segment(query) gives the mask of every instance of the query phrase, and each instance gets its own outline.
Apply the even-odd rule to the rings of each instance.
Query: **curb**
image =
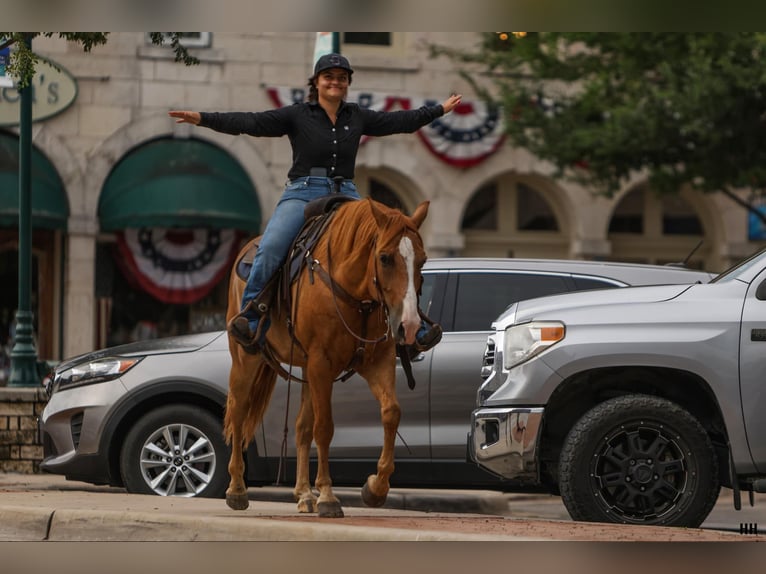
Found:
[[[261,541],[266,542],[315,541],[529,541],[543,539],[482,534],[463,534],[454,532],[368,527],[340,524],[292,521],[246,516],[235,519],[219,517],[177,516],[162,514],[122,511],[30,509],[23,507],[0,506],[0,539],[8,541],[111,542]]]
[[[504,493],[492,491],[472,491],[444,490],[434,493],[424,489],[411,489],[395,488],[390,490],[386,500],[381,508],[432,513],[459,513],[501,515],[508,514],[508,498]],[[248,499],[255,501],[267,501],[293,503],[292,488],[263,486],[248,488]],[[343,487],[334,487],[333,492],[342,502],[343,506],[359,508],[366,508],[361,496],[361,488]]]

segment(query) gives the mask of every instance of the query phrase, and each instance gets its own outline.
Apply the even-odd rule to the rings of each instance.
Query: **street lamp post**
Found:
[[[31,282],[31,146],[32,103],[33,95],[31,80],[20,88],[19,174],[19,200],[18,281],[18,307],[16,315],[16,328],[14,345],[10,355],[11,361],[11,370],[8,386],[17,387],[40,386],[40,380],[37,370],[37,354],[34,342],[32,316],[30,300]],[[31,49],[31,39],[27,37],[25,41],[27,48]]]

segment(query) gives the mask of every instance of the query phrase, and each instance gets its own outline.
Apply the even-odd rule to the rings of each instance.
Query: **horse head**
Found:
[[[427,258],[422,239],[418,231],[428,212],[429,202],[425,201],[418,206],[412,216],[408,216],[400,211],[388,208],[376,202],[369,200],[370,205],[378,230],[374,246],[374,280],[384,303],[388,310],[390,332],[400,344],[412,344],[420,324],[420,316],[418,310],[418,296],[422,282],[421,270]]]

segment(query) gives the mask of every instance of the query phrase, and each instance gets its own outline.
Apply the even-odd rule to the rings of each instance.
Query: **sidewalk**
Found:
[[[534,539],[492,534],[469,534],[418,529],[362,526],[343,523],[344,519],[300,521],[292,498],[292,487],[266,487],[249,489],[251,504],[246,511],[232,511],[220,499],[178,498],[126,494],[124,490],[69,481],[57,475],[0,474],[0,541],[233,541],[347,541],[530,540]],[[429,517],[458,512],[479,515],[501,515],[507,512],[508,500],[502,493],[483,491],[392,489],[384,508],[372,509],[363,506],[359,489],[339,488],[334,491],[343,504],[345,517],[419,517],[427,513]]]

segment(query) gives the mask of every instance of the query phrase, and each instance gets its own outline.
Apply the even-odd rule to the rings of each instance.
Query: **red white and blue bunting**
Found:
[[[230,229],[187,229],[141,228],[137,229],[127,229],[117,234],[118,263],[127,279],[162,302],[174,304],[191,304],[205,297],[229,271],[238,252],[240,233]]]
[[[464,168],[475,166],[495,152],[504,141],[502,117],[499,108],[493,108],[480,101],[464,101],[449,114],[437,119],[417,132],[418,136],[427,148],[440,159],[452,166]],[[383,111],[388,111],[398,107],[402,109],[414,109],[424,105],[433,105],[441,102],[433,99],[404,97],[384,93],[353,91],[349,90],[347,101],[356,103],[362,107]],[[267,92],[275,105],[279,107],[305,101],[308,90],[301,88],[277,87],[268,87]],[[362,144],[370,138],[363,138]]]

